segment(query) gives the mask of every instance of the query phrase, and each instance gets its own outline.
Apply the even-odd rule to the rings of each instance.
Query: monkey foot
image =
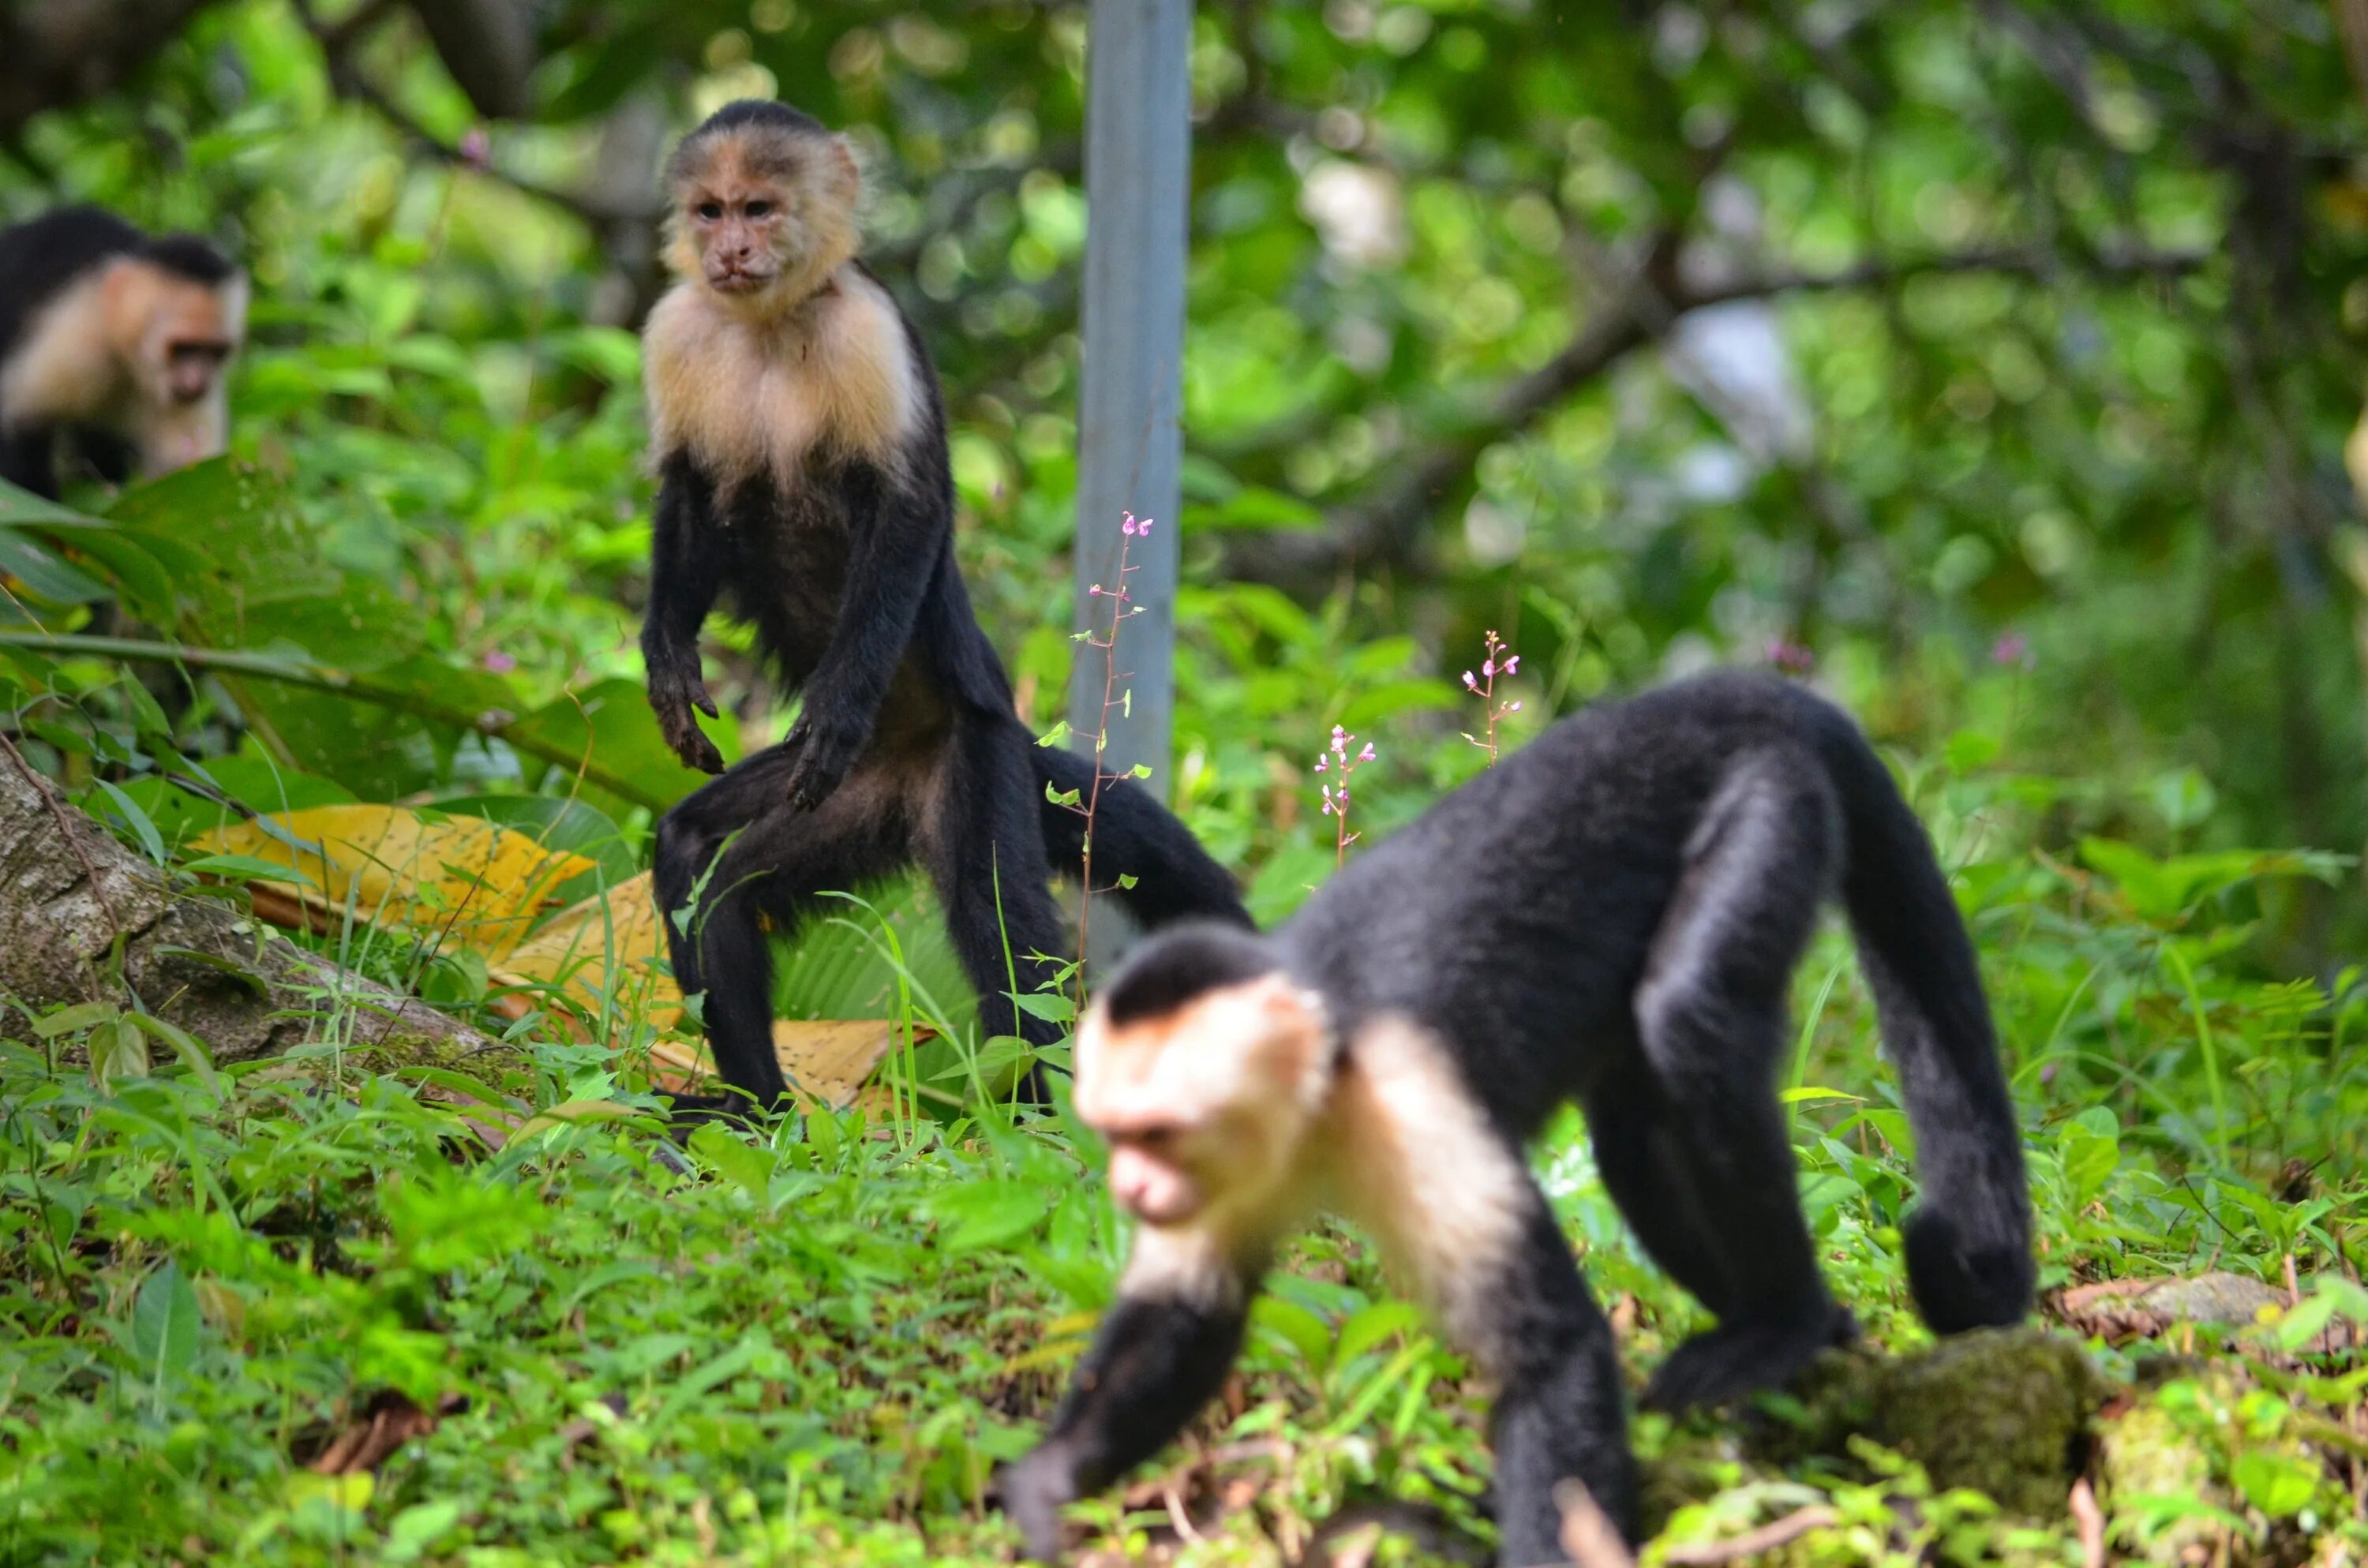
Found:
[[[1822,1351],[1855,1340],[1858,1328],[1848,1311],[1827,1306],[1820,1315],[1782,1322],[1741,1322],[1718,1327],[1691,1338],[1673,1351],[1651,1379],[1642,1401],[1647,1408],[1674,1412],[1728,1403],[1755,1392],[1784,1386]]]

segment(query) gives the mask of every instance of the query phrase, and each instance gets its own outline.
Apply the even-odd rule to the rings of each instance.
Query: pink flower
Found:
[[[1370,762],[1375,760],[1375,753],[1372,743],[1367,743],[1363,747],[1359,756],[1359,761],[1363,762]]]
[[[1778,670],[1790,675],[1805,675],[1815,668],[1816,660],[1814,653],[1804,645],[1787,637],[1781,636],[1770,641],[1767,649],[1767,658]]]
[[[482,172],[490,168],[490,135],[483,127],[473,127],[461,137],[458,149],[462,159],[468,165]]]
[[[1516,672],[1520,656],[1516,653],[1508,656],[1502,667],[1504,674],[1510,675]]]
[[[2006,667],[2029,668],[2035,663],[2028,636],[2018,631],[2003,633],[1994,643],[1989,655],[1994,665]]]
[[[1127,512],[1122,514],[1121,530],[1123,535],[1132,536],[1137,534],[1138,528],[1133,514]]]
[[[1313,771],[1319,774],[1327,770],[1327,760],[1320,756],[1314,767]]]
[[[511,654],[502,650],[489,651],[483,656],[482,663],[484,669],[496,674],[509,674],[517,668],[517,659]]]
[[[1144,518],[1138,522],[1135,531],[1139,536],[1148,536],[1154,525],[1154,519]]]
[[[1516,700],[1508,705],[1507,712],[1517,712],[1520,710],[1522,706],[1521,701]]]

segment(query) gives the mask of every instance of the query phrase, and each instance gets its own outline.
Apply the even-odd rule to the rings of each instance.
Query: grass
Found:
[[[757,1139],[707,1128],[672,1158],[630,1053],[545,1041],[479,1074],[320,1079],[301,1062],[212,1069],[183,1051],[100,1085],[83,1065],[88,1034],[15,1014],[0,1033],[0,1562],[894,1563],[1008,1562],[1017,1540],[985,1500],[994,1464],[1025,1451],[1110,1290],[1123,1236],[1092,1175],[1096,1154],[1066,1118],[940,1117],[892,1062],[891,1114],[813,1115]],[[2176,1460],[2100,1479],[2114,1550],[2331,1563],[2368,1551],[2362,1361],[2312,1336],[2368,1312],[2357,1278],[2368,1067],[2351,1049],[2363,1000],[2350,973],[2325,986],[2251,975],[2239,946],[2267,887],[2320,868],[2296,856],[2149,858],[2113,845],[2073,863],[2023,854],[1967,868],[1963,880],[2024,1109],[2047,1285],[2221,1269],[2301,1287],[2292,1322],[2236,1330],[2251,1352],[2161,1367],[2136,1348],[2094,1347],[2123,1432]],[[1299,1562],[1314,1544],[1406,1562],[1485,1550],[1485,1391],[1389,1290],[1357,1236],[1330,1226],[1307,1237],[1258,1310],[1241,1378],[1185,1448],[1078,1516],[1104,1548],[1212,1564]],[[1639,1422],[1647,1458],[1695,1478],[1671,1537],[1729,1536],[1814,1504],[1836,1521],[1786,1547],[1791,1562],[2082,1561],[2073,1517],[2015,1519],[1878,1449],[1753,1460],[1733,1425]],[[1904,1296],[1896,1220],[1915,1189],[1904,1119],[1873,1048],[1871,1010],[1839,936],[1827,934],[1801,971],[1802,1050],[1788,1090],[1806,1204],[1835,1286],[1880,1347],[1908,1351],[1927,1341]],[[1557,1122],[1536,1158],[1638,1380],[1702,1314],[1640,1257],[1601,1191],[1575,1115]],[[375,1466],[328,1475],[315,1464],[375,1415],[401,1438]],[[472,1098],[509,1107],[520,1126],[496,1149],[461,1114]],[[1382,1503],[1419,1505],[1425,1527],[1376,1538]]]

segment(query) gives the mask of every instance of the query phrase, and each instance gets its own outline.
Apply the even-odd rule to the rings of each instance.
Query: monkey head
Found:
[[[1319,998],[1292,980],[1263,939],[1228,927],[1178,927],[1149,941],[1088,1009],[1077,1038],[1075,1103],[1080,1116],[1110,1143],[1110,1187],[1117,1202],[1153,1227],[1258,1225],[1292,1184],[1301,1149],[1329,1089],[1334,1056],[1331,1030]]]
[[[125,420],[138,439],[141,472],[153,475],[217,455],[227,447],[226,378],[230,362],[244,340],[249,293],[245,277],[213,245],[196,235],[176,234],[152,239],[111,265],[100,282],[103,314],[128,394]]]
[[[849,143],[799,110],[768,101],[743,100],[725,106],[682,140],[667,166],[668,264],[679,278],[701,285],[742,313],[762,318],[778,314],[814,294],[857,252],[862,183]]]

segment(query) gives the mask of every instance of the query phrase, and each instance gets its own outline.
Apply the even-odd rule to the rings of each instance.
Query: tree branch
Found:
[[[44,111],[78,105],[119,88],[169,43],[211,0],[52,0],[50,4],[0,6],[0,59],[8,62],[0,72],[0,142],[12,142],[28,120]]]
[[[2000,245],[1923,257],[1865,261],[1835,270],[1778,269],[1693,285],[1670,281],[1666,241],[1622,283],[1563,348],[1543,365],[1497,390],[1471,420],[1401,462],[1320,532],[1245,534],[1227,540],[1224,570],[1230,577],[1316,589],[1340,573],[1379,563],[1404,564],[1415,557],[1423,525],[1443,501],[1465,489],[1483,453],[1500,442],[1520,436],[1577,391],[1635,350],[1658,341],[1685,313],[1712,306],[1792,294],[1895,287],[1918,277],[1978,274],[2044,278],[2073,271],[2105,278],[2176,277],[2209,262],[2212,251],[2119,248],[2078,256],[2035,245]]]

